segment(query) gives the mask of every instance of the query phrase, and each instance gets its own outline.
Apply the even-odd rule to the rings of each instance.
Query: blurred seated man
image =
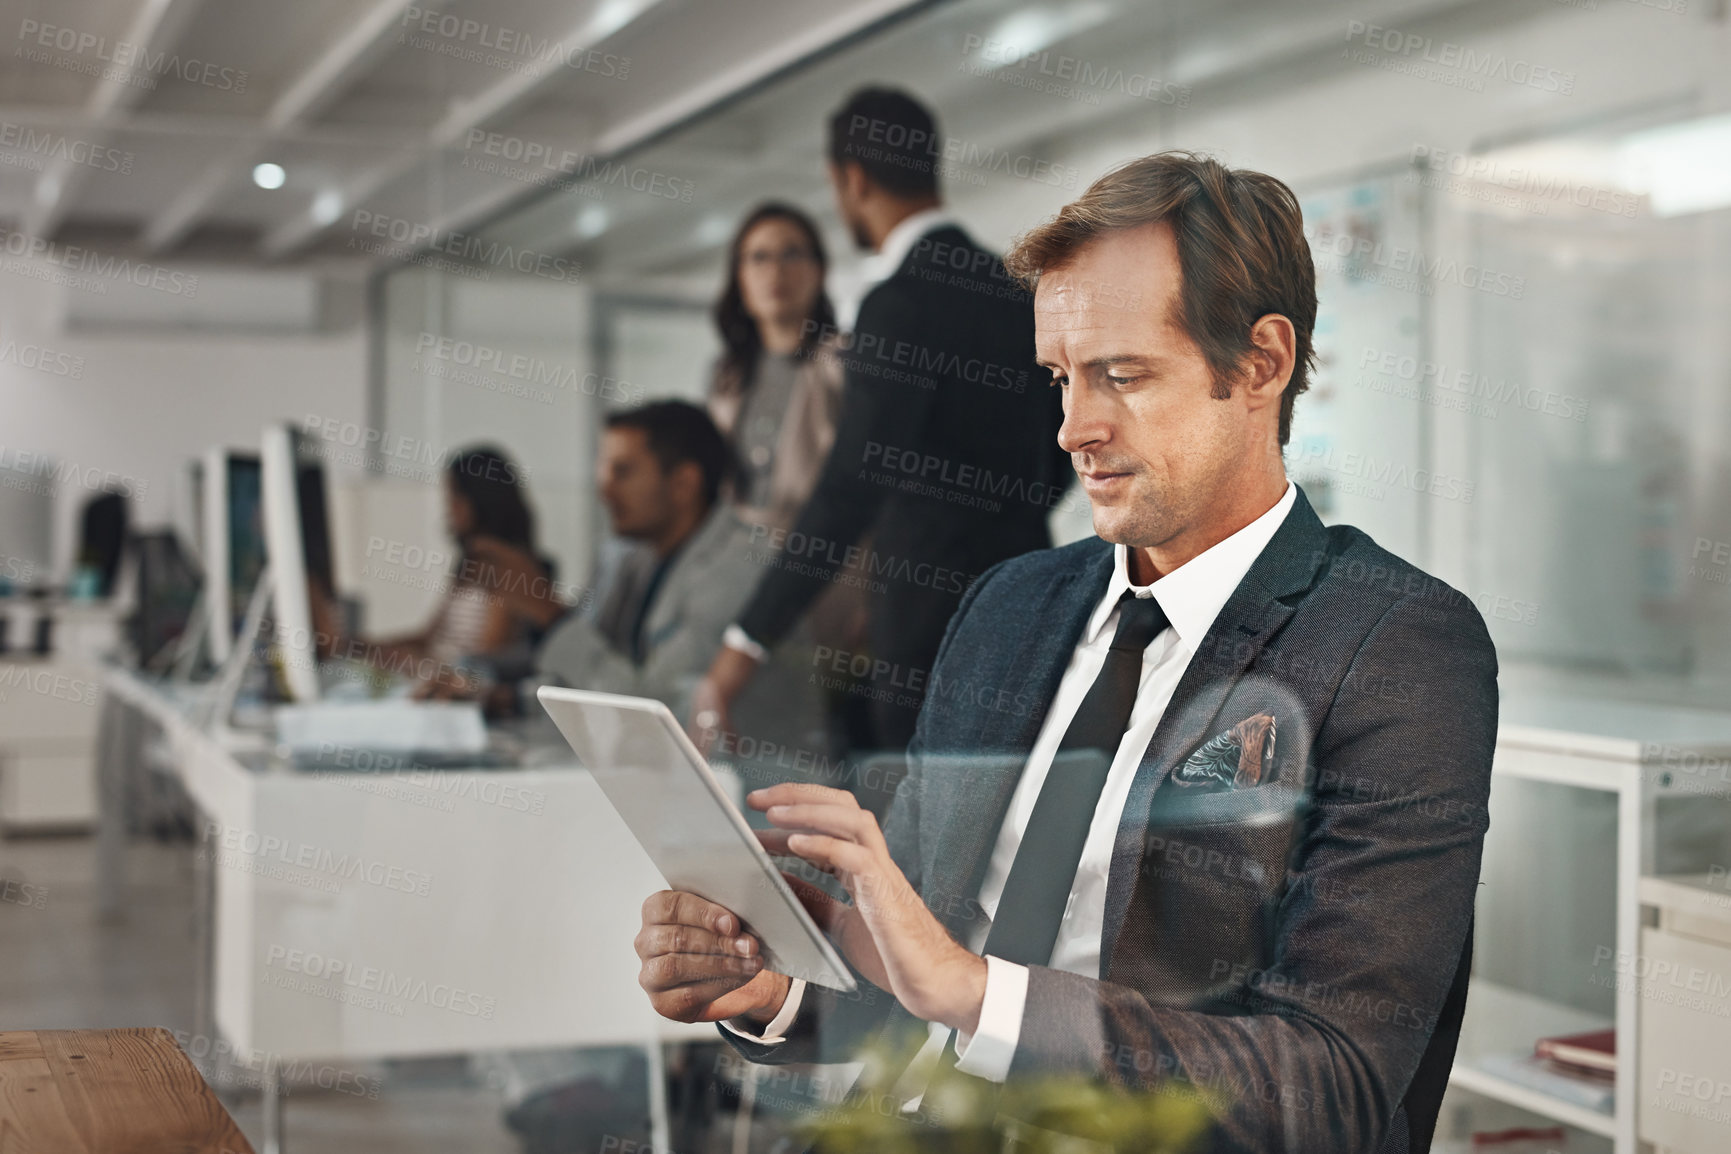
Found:
[[[765,558],[752,552],[749,529],[719,497],[733,460],[722,434],[703,408],[671,399],[608,415],[599,455],[598,489],[616,535],[633,543],[593,616],[571,614],[552,629],[537,658],[543,677],[571,687],[658,698],[683,717],[692,691],[721,647],[723,632],[739,613],[761,576]],[[782,775],[797,767],[823,765],[824,735],[819,692],[811,671],[796,655],[759,675],[734,714],[734,737],[715,754],[746,771],[754,760]]]

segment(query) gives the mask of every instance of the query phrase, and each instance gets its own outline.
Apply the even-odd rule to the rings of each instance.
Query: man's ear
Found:
[[[681,506],[700,506],[703,502],[703,474],[701,466],[695,460],[688,460],[679,463],[667,473],[668,484],[675,503]]]
[[[1266,314],[1253,324],[1249,335],[1252,348],[1242,359],[1240,378],[1234,385],[1234,392],[1239,387],[1246,389],[1246,399],[1253,410],[1278,405],[1291,379],[1296,364],[1296,332],[1291,320],[1281,314]]]
[[[832,185],[844,203],[856,203],[865,193],[867,183],[863,167],[856,161],[850,159],[839,162],[831,161],[827,162]]]

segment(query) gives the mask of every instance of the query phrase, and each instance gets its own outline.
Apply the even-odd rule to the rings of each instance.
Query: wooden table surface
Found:
[[[251,1146],[167,1029],[139,1029],[0,1032],[0,1154],[254,1154]]]

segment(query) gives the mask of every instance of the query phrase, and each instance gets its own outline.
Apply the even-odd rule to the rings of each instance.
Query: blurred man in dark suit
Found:
[[[725,724],[728,706],[761,663],[844,565],[871,590],[870,655],[819,654],[825,666],[869,670],[861,689],[872,702],[875,746],[900,752],[912,736],[924,688],[945,627],[972,581],[993,563],[1050,544],[1046,518],[1070,480],[1069,462],[1055,440],[1062,415],[1058,396],[1037,380],[1030,293],[943,212],[938,189],[943,152],[933,116],[906,93],[870,87],[854,94],[829,122],[829,169],[842,217],[861,248],[870,250],[874,285],[863,299],[853,331],[842,342],[846,379],[836,439],[815,490],[790,533],[767,535],[773,559],[697,698],[695,726],[702,736]]]

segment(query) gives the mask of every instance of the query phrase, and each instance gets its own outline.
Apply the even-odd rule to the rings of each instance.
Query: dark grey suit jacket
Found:
[[[1496,655],[1479,613],[1465,596],[1397,558],[1351,527],[1323,527],[1303,494],[1228,601],[1185,673],[1143,759],[1123,815],[1107,893],[1100,977],[1033,967],[1012,1078],[1079,1071],[1134,1088],[1183,1080],[1226,1095],[1212,1149],[1344,1153],[1428,1149],[1463,1007],[1497,714]],[[1104,594],[1113,566],[1112,547],[1096,538],[998,564],[974,585],[948,629],[910,753],[911,769],[884,823],[894,857],[938,917],[962,941],[985,921],[975,897],[1018,776],[1088,616]],[[788,1042],[768,1048],[728,1036],[749,1058],[767,1062],[843,1060],[878,1031],[911,1021],[890,995],[867,985],[849,997],[812,987]],[[1242,763],[1197,752],[1250,718],[1274,717],[1273,757],[1212,778],[1198,766]]]

